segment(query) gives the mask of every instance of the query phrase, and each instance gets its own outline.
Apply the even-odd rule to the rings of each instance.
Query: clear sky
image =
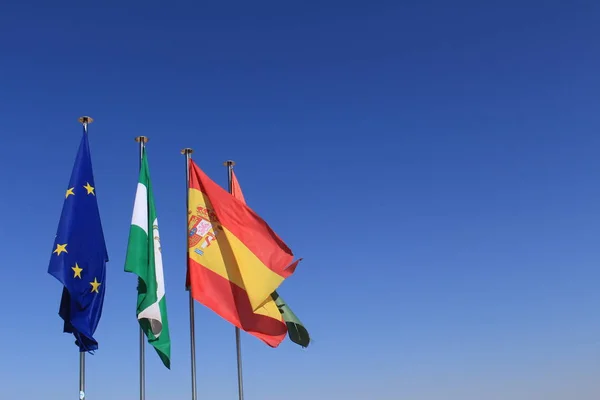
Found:
[[[88,399],[136,399],[138,386],[135,277],[122,271],[138,173],[137,135],[149,136],[148,152],[161,232],[173,352],[170,372],[148,347],[147,400],[190,399],[188,314],[185,275],[185,179],[182,147],[194,147],[194,160],[219,184],[227,183],[223,161],[232,158],[247,201],[304,260],[280,291],[315,339],[306,351],[287,341],[275,350],[243,333],[246,400],[566,400],[600,399],[599,241],[600,235],[600,73],[600,3],[593,1],[299,1],[153,2],[4,0],[0,6],[0,150],[2,278],[0,284],[1,323],[0,398],[68,399],[77,396],[78,356],[72,337],[63,333],[58,311],[61,285],[46,272],[66,187],[82,132],[77,117],[91,114],[90,141],[99,204],[109,255],[104,312],[96,334],[100,349],[86,360]],[[234,328],[199,305],[197,315],[198,399],[233,399],[236,395]]]

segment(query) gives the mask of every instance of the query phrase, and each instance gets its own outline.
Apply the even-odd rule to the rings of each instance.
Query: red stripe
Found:
[[[287,328],[284,321],[254,313],[246,292],[226,279],[202,266],[202,265],[189,258],[189,268],[192,298],[209,308],[227,321],[261,340],[271,347],[276,347],[284,340],[287,333]]]
[[[243,203],[246,204],[241,188],[235,174],[233,170],[231,171],[232,177],[232,183],[231,188],[232,188],[231,192],[232,195]]]
[[[290,276],[294,271],[297,262],[292,265],[293,253],[264,220],[245,204],[231,195],[208,177],[194,162],[190,159],[190,188],[199,190],[208,198],[220,223],[234,235],[267,267],[284,278]],[[191,203],[189,207],[195,207]]]
[[[246,205],[245,199],[242,192],[241,187],[233,170],[232,171],[232,196],[239,200]],[[299,259],[289,266],[286,270],[290,275],[294,272],[297,266],[301,259]],[[274,232],[272,232],[277,238],[277,239],[281,241],[278,235]]]

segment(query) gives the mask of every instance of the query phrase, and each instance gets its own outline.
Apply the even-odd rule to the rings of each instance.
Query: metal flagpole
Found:
[[[237,364],[238,386],[238,396],[239,400],[244,400],[243,389],[243,379],[242,366],[241,343],[240,330],[236,325],[235,330],[236,349],[237,359]],[[228,190],[231,195],[233,193],[232,180],[232,173],[235,162],[231,160],[227,160],[222,164],[227,167],[228,173]]]
[[[139,358],[140,379],[139,383],[140,387],[140,400],[145,400],[145,335],[140,325],[139,330],[139,352],[140,360]],[[145,146],[149,139],[144,136],[139,136],[135,138],[135,141],[139,143],[140,167],[141,168],[142,162]]]
[[[79,396],[80,400],[83,400],[85,397],[85,352],[80,351],[79,364]]]
[[[190,330],[191,369],[192,393],[192,400],[197,400],[196,375],[196,361],[195,338],[195,325],[194,302],[192,295],[191,288],[189,288],[189,308]],[[189,176],[191,155],[194,149],[186,148],[181,150],[181,154],[185,155],[186,173],[186,269],[187,267],[187,263],[189,259],[189,250],[188,221],[189,199]]]
[[[79,399],[82,400],[85,398],[85,352],[80,351],[79,358]],[[86,116],[79,117],[79,121],[83,126],[84,135],[88,133],[88,125],[93,122],[93,118]]]

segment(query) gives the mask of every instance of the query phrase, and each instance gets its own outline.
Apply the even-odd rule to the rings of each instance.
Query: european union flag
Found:
[[[49,266],[48,272],[64,285],[59,313],[64,321],[64,332],[73,334],[81,352],[88,352],[98,349],[98,343],[93,337],[101,316],[105,292],[106,263],[108,258],[97,202],[87,133],[85,127],[69,184],[65,194],[65,198]]]

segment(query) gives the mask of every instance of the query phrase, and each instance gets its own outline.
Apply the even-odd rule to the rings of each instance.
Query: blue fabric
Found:
[[[64,321],[64,332],[73,334],[81,352],[89,352],[98,349],[98,343],[93,337],[101,316],[106,286],[106,264],[108,258],[97,201],[87,133],[84,131],[67,190],[49,265],[47,272],[64,284],[59,314]]]

